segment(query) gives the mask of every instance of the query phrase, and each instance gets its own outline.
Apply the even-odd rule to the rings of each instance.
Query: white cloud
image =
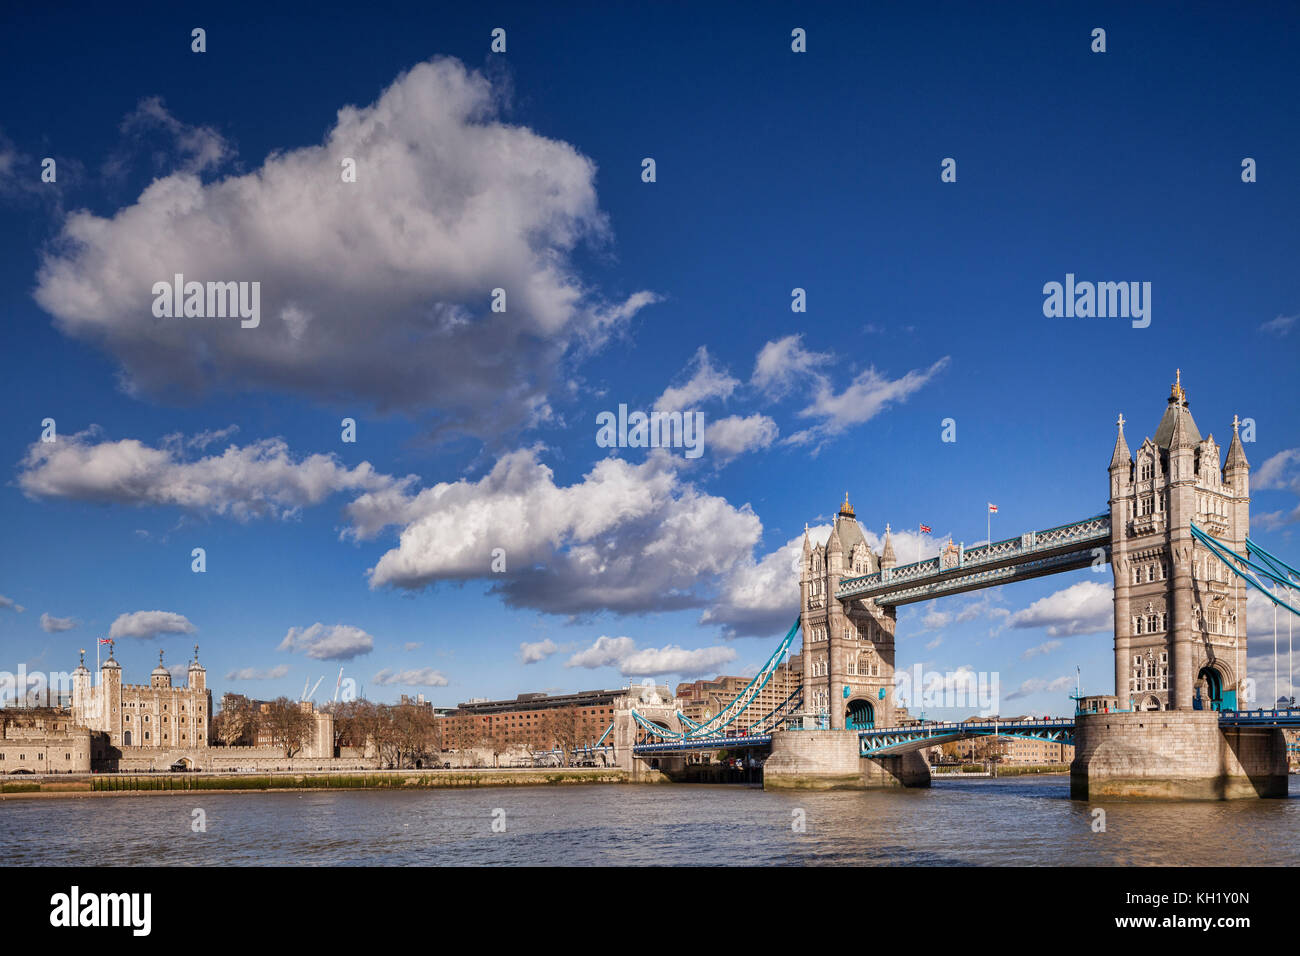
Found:
[[[950,613],[937,610],[930,610],[922,617],[922,625],[925,630],[937,630],[946,626],[951,622],[953,615]]]
[[[755,414],[746,417],[732,416],[712,422],[705,429],[705,450],[723,461],[744,453],[769,447],[780,432],[774,420],[763,414]]]
[[[930,381],[949,364],[950,358],[945,356],[924,370],[913,370],[896,379],[890,379],[871,367],[858,374],[844,391],[837,393],[824,377],[817,384],[812,403],[799,412],[800,417],[820,419],[820,424],[787,437],[786,442],[795,445],[813,443],[870,420],[890,405],[903,402]]]
[[[343,106],[321,145],[273,151],[258,169],[203,182],[197,172],[218,162],[227,148],[211,136],[181,124],[182,170],[153,180],[134,203],[105,218],[83,209],[68,215],[58,240],[40,264],[35,297],[65,334],[102,346],[121,362],[124,385],[131,391],[178,398],[222,386],[290,391],[319,399],[361,401],[382,410],[437,411],[431,425],[437,432],[462,432],[489,439],[552,417],[548,393],[577,353],[593,350],[656,296],[640,291],[622,301],[606,302],[579,277],[571,261],[580,243],[609,241],[608,221],[598,208],[594,164],[570,145],[496,118],[500,95],[483,76],[450,59],[437,59],[403,73],[368,107]],[[157,319],[152,315],[153,284],[181,273],[190,281],[260,281],[261,324],[254,330],[224,319]],[[166,128],[175,122],[163,109],[145,105],[143,118]],[[506,313],[491,312],[492,289],[506,289]],[[357,182],[341,182],[342,159],[356,160]]]
[[[78,626],[80,622],[74,618],[62,618],[53,616],[47,613],[42,613],[40,620],[40,626],[47,633],[56,633],[71,630]]]
[[[1268,490],[1290,488],[1300,490],[1300,470],[1294,470],[1292,466],[1300,463],[1300,447],[1281,451],[1270,457],[1255,469],[1251,479],[1252,490]]]
[[[1050,680],[1039,678],[1032,678],[1024,681],[1018,689],[1006,695],[1005,700],[1009,701],[1023,698],[1038,693],[1060,694],[1068,691],[1075,686],[1075,678],[1068,676],[1062,676]]]
[[[256,680],[268,680],[277,679],[287,676],[290,670],[288,666],[282,664],[269,669],[261,669],[250,667],[230,671],[226,675],[227,680],[235,681]]]
[[[801,533],[756,561],[751,553],[745,555],[726,576],[717,597],[701,615],[701,623],[722,625],[730,636],[766,636],[787,631],[798,615],[799,579],[803,534]],[[808,529],[811,541],[818,543],[829,537],[831,529],[828,524]]]
[[[422,642],[406,642],[403,646],[404,651],[410,652],[422,647]]]
[[[519,660],[525,665],[542,661],[555,653],[559,650],[558,645],[548,638],[538,642],[522,642],[519,646]]]
[[[25,608],[6,596],[0,594],[0,609],[8,609],[13,610],[17,613],[22,613],[25,609]]]
[[[391,685],[437,687],[448,686],[448,680],[442,673],[430,668],[423,668],[398,671],[387,669],[382,670],[374,676],[373,683],[380,685]]]
[[[814,374],[816,369],[830,362],[832,358],[830,354],[813,352],[802,348],[802,334],[794,334],[775,341],[768,341],[759,352],[750,383],[774,399],[788,393],[802,378],[810,384],[821,381],[821,377]]]
[[[163,634],[185,634],[194,633],[197,629],[185,616],[179,613],[155,610],[124,613],[117,617],[110,627],[109,637],[114,638],[129,637],[143,639],[150,639]]]
[[[512,605],[561,614],[578,614],[603,610],[636,613],[700,606],[710,601],[709,586],[751,552],[761,533],[761,524],[748,506],[737,508],[678,479],[679,462],[666,455],[653,455],[637,465],[613,457],[599,462],[578,483],[561,488],[532,448],[505,455],[481,480],[441,483],[412,496],[397,488],[363,495],[347,508],[356,538],[371,537],[390,524],[402,526],[398,546],[386,552],[369,572],[371,586],[417,589],[441,580],[492,579],[493,589]],[[505,549],[508,573],[490,574],[494,548]]]
[[[340,624],[328,626],[318,622],[306,628],[291,627],[277,650],[305,653],[307,657],[320,660],[347,660],[370,652],[374,645],[373,637],[361,629],[353,626]]]
[[[1292,315],[1279,315],[1273,319],[1266,322],[1260,326],[1260,330],[1266,332],[1278,335],[1280,337],[1287,335],[1298,320],[1300,320],[1300,314],[1294,314]]]
[[[221,454],[187,461],[179,457],[177,436],[169,436],[166,448],[153,448],[135,439],[96,441],[94,428],[50,443],[36,442],[30,446],[20,468],[19,485],[27,495],[135,505],[164,505],[217,514],[229,514],[241,520],[260,515],[288,516],[339,491],[377,491],[404,484],[376,471],[366,461],[350,469],[342,466],[334,455],[316,454],[295,461],[283,439],[267,439],[242,447],[231,445]],[[211,432],[197,437],[205,444]]]
[[[1051,640],[1027,649],[1021,655],[1023,660],[1029,660],[1035,657],[1052,652],[1062,646],[1062,642],[1058,640]]]
[[[672,674],[689,677],[716,673],[720,666],[735,659],[737,655],[734,649],[720,646],[691,649],[670,645],[660,648],[637,649],[635,642],[632,638],[600,636],[589,648],[574,654],[565,666],[587,668],[616,667],[623,676],[634,677]]]
[[[1049,637],[1105,632],[1113,629],[1113,589],[1108,585],[1093,581],[1082,581],[1034,602],[1028,607],[1011,615],[1008,622],[1011,627],[1020,629],[1046,627]]]
[[[700,346],[691,362],[694,371],[690,379],[682,386],[667,388],[655,403],[655,408],[662,411],[694,410],[697,406],[708,401],[728,398],[740,383],[724,371],[714,368],[710,360],[707,348]]]

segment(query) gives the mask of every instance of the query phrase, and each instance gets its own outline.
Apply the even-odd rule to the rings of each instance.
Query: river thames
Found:
[[[1069,800],[1067,776],[939,781],[927,791],[778,793],[736,786],[662,785],[580,785],[412,791],[218,792],[6,800],[0,803],[0,845],[7,865],[258,865],[1047,865],[1300,865],[1300,787],[1293,776],[1289,800],[1176,803],[1110,801],[1093,804]],[[1097,807],[1104,809],[1105,832],[1097,830]],[[206,832],[194,832],[199,809]]]

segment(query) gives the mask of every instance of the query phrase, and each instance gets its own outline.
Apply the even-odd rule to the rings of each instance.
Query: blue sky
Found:
[[[114,626],[127,676],[142,681],[161,647],[178,664],[196,641],[215,688],[272,697],[343,669],[377,700],[420,691],[440,702],[754,671],[798,610],[787,547],[850,495],[866,532],[932,525],[934,542],[983,540],[986,500],[999,504],[995,537],[1101,513],[1116,415],[1124,412],[1132,446],[1154,430],[1178,366],[1199,426],[1226,446],[1232,414],[1255,419],[1253,534],[1270,549],[1296,557],[1300,448],[1294,392],[1300,298],[1295,231],[1300,145],[1294,121],[1295,11],[1265,5],[1246,18],[1229,8],[941,5],[929,12],[755,5],[744,14],[696,5],[577,5],[561,17],[524,5],[407,5],[383,14],[266,15],[252,7],[204,4],[121,15],[34,11],[0,29],[0,196],[1,420],[0,638],[7,668],[64,670]],[[1088,571],[903,609],[898,666],[999,672],[1005,712],[1063,710],[1077,664],[1086,690],[1110,690],[1112,639]],[[596,445],[596,415],[619,407],[702,410],[709,427],[702,457]],[[179,272],[199,281],[260,281],[260,326],[219,318],[155,319],[151,286]],[[1151,320],[1044,318],[1042,286],[1066,277],[1152,283]],[[1252,625],[1252,666],[1272,672],[1260,629]],[[44,418],[55,419],[59,442],[39,443]],[[490,312],[492,289],[507,289],[507,312]],[[191,28],[206,29],[206,53],[191,52]],[[357,182],[341,182],[341,159],[357,160]],[[957,182],[939,181],[943,158],[956,159]],[[1258,182],[1242,183],[1242,158],[1257,161]],[[506,29],[506,53],[488,51],[495,27]],[[793,28],[807,30],[807,53],[791,52]],[[357,442],[341,442],[342,418],[356,419]],[[1090,52],[1094,27],[1106,29],[1106,53]],[[791,312],[792,289],[806,289],[807,312]],[[57,182],[41,182],[43,158],[56,159]],[[207,572],[190,571],[195,547],[206,549]],[[947,417],[956,420],[957,442],[939,440]]]

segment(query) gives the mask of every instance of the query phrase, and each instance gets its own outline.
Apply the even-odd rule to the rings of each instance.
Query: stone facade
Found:
[[[91,770],[91,730],[75,726],[69,713],[50,708],[0,710],[0,774],[27,773],[37,774],[60,773],[85,773]]]
[[[1247,797],[1286,797],[1288,785],[1286,744],[1280,728],[1246,728],[1221,730],[1216,712],[1158,712],[1078,714],[1075,735],[1076,758],[1071,765],[1071,797],[1078,799],[1117,797],[1220,800]]]
[[[896,566],[896,562],[888,528],[881,555],[876,555],[866,541],[846,495],[826,543],[814,547],[805,528],[800,581],[804,713],[824,717],[831,730],[842,730],[849,726],[887,726],[895,719],[893,696],[896,614],[894,607],[879,607],[870,599],[839,600],[834,596],[842,580]]]
[[[925,787],[931,784],[929,765],[920,751],[893,756],[875,758],[860,756],[857,733],[832,730],[784,731],[773,735],[772,753],[764,764],[764,789],[830,790],[839,789],[892,789],[904,787]]]
[[[194,660],[189,664],[187,685],[173,686],[170,672],[163,666],[161,653],[148,685],[123,684],[120,665],[111,654],[101,667],[99,685],[92,686],[90,672],[82,661],[73,673],[72,719],[75,724],[105,734],[105,746],[128,751],[133,748],[170,749],[206,746],[210,739],[212,716],[212,696],[206,685],[206,670],[198,663],[196,646]]]
[[[1146,438],[1132,457],[1124,435],[1122,415],[1109,471],[1115,619],[1115,691],[1123,709],[1152,710],[1234,709],[1243,703],[1246,654],[1246,585],[1191,535],[1192,523],[1244,556],[1249,525],[1249,469],[1234,416],[1233,435],[1224,465],[1220,467],[1220,450],[1212,435],[1203,439],[1191,415],[1179,373],[1154,438]]]

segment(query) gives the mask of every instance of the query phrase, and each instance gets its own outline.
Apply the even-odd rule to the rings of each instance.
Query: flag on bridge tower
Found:
[[[992,503],[988,503],[988,507],[989,513],[998,513],[998,506]]]
[[[929,526],[924,524],[920,524],[919,529],[921,534],[929,534],[932,532],[932,528]]]

